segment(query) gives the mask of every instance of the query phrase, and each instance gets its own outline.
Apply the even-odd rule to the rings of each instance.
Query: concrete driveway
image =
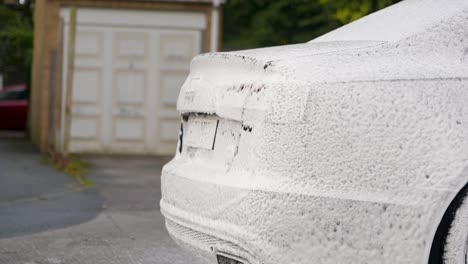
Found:
[[[23,139],[0,139],[0,263],[11,264],[121,264],[175,264],[200,263],[190,255],[179,249],[172,241],[165,230],[163,217],[159,211],[160,189],[160,175],[161,167],[169,158],[140,157],[95,157],[89,159],[92,167],[89,177],[97,186],[83,189],[76,185],[71,178],[42,163],[39,154]]]

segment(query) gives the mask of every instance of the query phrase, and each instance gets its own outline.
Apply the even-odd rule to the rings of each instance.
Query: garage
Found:
[[[103,1],[77,1],[77,6],[66,2],[57,6],[59,24],[56,45],[52,50],[46,75],[49,80],[45,90],[49,95],[41,94],[37,100],[49,100],[49,108],[37,106],[40,112],[45,111],[31,122],[32,139],[38,134],[37,142],[41,149],[73,153],[98,153],[166,155],[175,153],[181,119],[175,108],[180,88],[188,75],[190,62],[193,57],[203,52],[217,50],[217,42],[219,26],[219,5],[209,1],[188,1],[184,4],[179,1],[141,1],[141,9],[134,5],[139,1],[128,1],[127,9],[121,2]],[[156,5],[151,8],[142,8],[151,4]],[[72,8],[76,15],[71,14]]]
[[[179,89],[188,75],[190,59],[201,52],[202,31],[206,29],[206,18],[201,14],[193,13],[132,11],[91,9],[82,9],[78,11],[73,82],[70,147],[70,152],[150,153],[159,154],[173,153],[178,137],[180,120],[176,109],[176,105]],[[70,10],[65,8],[60,11],[65,23],[64,32],[68,31]],[[64,70],[67,62],[64,55]],[[69,46],[65,38],[65,47]],[[61,94],[66,97],[66,90]]]

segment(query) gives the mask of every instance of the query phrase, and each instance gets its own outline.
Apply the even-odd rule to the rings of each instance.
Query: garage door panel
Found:
[[[97,153],[102,151],[102,149],[98,142],[86,140],[78,139],[74,139],[74,140],[70,142],[70,146],[69,146],[72,153]]]
[[[161,141],[170,142],[175,142],[178,140],[180,131],[180,120],[176,119],[170,120],[166,120],[162,119],[160,125],[160,139]]]
[[[71,125],[71,135],[72,139],[89,140],[96,140],[98,133],[98,127],[99,125],[96,118],[90,117],[79,117],[75,116],[72,120]]]
[[[180,90],[188,75],[187,71],[181,70],[183,71],[161,71],[161,96],[164,107],[169,107],[175,109]]]
[[[139,149],[142,150],[145,148],[145,138],[147,127],[147,90],[149,86],[147,72],[148,66],[146,62],[148,55],[148,33],[142,32],[119,31],[114,33],[114,38],[115,42],[113,54],[113,69],[113,77],[114,85],[112,90],[113,92],[113,126],[112,149],[119,148],[130,147],[135,150]],[[133,144],[128,145],[129,141]]]
[[[75,53],[77,57],[90,57],[95,59],[99,59],[102,54],[102,43],[103,35],[101,32],[82,30],[78,30],[76,37],[76,46]]]
[[[124,105],[120,104],[122,105],[115,106],[113,112],[113,117],[116,118],[145,118],[145,110],[138,106],[130,105]]]
[[[146,60],[148,53],[148,33],[120,32],[116,32],[115,35],[115,53],[116,59],[120,59],[129,60],[127,59],[136,60]]]
[[[74,147],[81,145],[78,143],[89,142],[87,143],[97,145],[99,141],[100,112],[100,92],[102,88],[102,84],[101,69],[94,67],[76,67],[74,74],[71,111],[72,111],[71,122],[71,143],[70,147],[72,151],[77,151]]]
[[[176,104],[180,89],[188,75],[191,59],[201,51],[203,29],[192,26],[195,22],[188,12],[149,12],[153,14],[163,15],[169,19],[157,19],[154,15],[148,16],[144,26],[132,26],[134,21],[141,21],[141,13],[128,10],[119,11],[125,19],[120,21],[112,18],[105,23],[99,22],[115,11],[105,8],[84,10],[79,7],[77,27],[72,99],[72,120],[70,150],[74,152],[97,152],[170,154],[174,152],[179,134],[180,116],[176,109]],[[64,31],[64,76],[66,76],[69,21],[67,17],[69,13],[64,8],[62,13],[65,22]],[[154,24],[155,20],[166,22],[166,26]],[[186,26],[173,26],[183,20]],[[92,11],[94,15],[83,16],[83,14]],[[205,14],[196,14],[203,18]],[[65,77],[63,83],[66,87]]]
[[[99,149],[100,143],[101,120],[102,108],[103,76],[104,56],[103,52],[104,42],[104,33],[98,29],[79,25],[77,29],[75,48],[75,66],[73,76],[72,102],[71,107],[70,148],[70,152],[78,152],[86,149],[91,150]]]
[[[101,73],[100,69],[96,68],[76,68],[75,70],[73,84],[73,90],[72,97],[73,103],[77,102],[86,103],[97,103],[99,99],[99,92],[101,89]]]
[[[124,119],[120,118],[115,120],[114,125],[115,125],[114,130],[114,141],[133,141],[137,142],[142,143],[145,133],[145,121],[142,119]]]
[[[191,60],[198,52],[197,52],[195,43],[196,39],[194,35],[189,33],[181,34],[176,34],[163,33],[161,36],[161,49],[162,63],[167,64],[182,64],[186,67],[188,67]]]
[[[115,95],[117,104],[135,104],[139,105],[144,106],[144,103],[146,95],[146,89],[147,85],[146,78],[146,71],[118,70],[115,75],[116,77],[116,91]]]
[[[161,153],[170,153],[174,151],[179,136],[180,124],[180,118],[176,109],[176,105],[180,89],[185,81],[189,73],[189,67],[191,59],[201,51],[201,32],[188,30],[179,30],[171,32],[165,31],[160,34],[161,47],[160,68],[160,78],[159,82],[160,90],[158,94],[159,107],[158,112],[159,121],[158,130],[158,151]]]
[[[72,112],[72,116],[84,116],[96,118],[99,118],[99,116],[101,112],[100,108],[98,107],[94,104],[78,103],[74,103],[72,106],[71,110]]]

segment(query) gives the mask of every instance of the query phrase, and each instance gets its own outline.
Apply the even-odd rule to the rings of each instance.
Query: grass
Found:
[[[85,177],[89,171],[89,164],[78,156],[76,155],[72,155],[66,158],[59,154],[50,152],[49,154],[43,155],[41,159],[42,163],[49,165],[73,178],[80,186],[85,187],[91,187],[95,184],[90,180]]]

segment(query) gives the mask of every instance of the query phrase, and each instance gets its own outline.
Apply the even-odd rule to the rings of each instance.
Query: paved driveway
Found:
[[[176,247],[167,234],[164,225],[164,220],[159,210],[160,188],[160,171],[167,158],[136,157],[99,157],[89,158],[92,166],[89,178],[95,183],[96,187],[84,189],[80,188],[67,176],[42,163],[38,154],[24,139],[0,139],[0,263],[11,264],[85,264],[176,264],[201,263]]]

